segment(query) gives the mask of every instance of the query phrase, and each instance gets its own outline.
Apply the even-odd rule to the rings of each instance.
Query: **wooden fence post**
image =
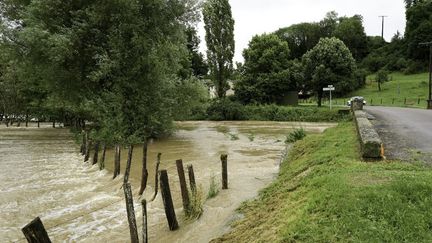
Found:
[[[227,162],[227,156],[226,154],[222,154],[221,156],[222,168],[222,189],[228,189],[228,179]]]
[[[392,99],[392,104],[394,104],[395,98]]]
[[[183,205],[184,210],[187,216],[189,214],[190,204],[189,194],[186,182],[184,170],[183,163],[181,159],[177,160],[176,161],[176,165],[179,178],[181,192]]]
[[[130,232],[131,242],[134,243],[139,243],[139,241],[137,227],[134,209],[132,193],[130,184],[128,183],[124,183],[123,186],[125,197],[127,214]]]
[[[133,145],[130,145],[129,148],[128,152],[128,156],[126,168],[124,176],[124,183],[127,183],[129,178],[130,171],[132,159],[133,151]]]
[[[190,183],[190,187],[192,191],[192,192],[196,191],[196,184],[194,172],[193,165],[191,165],[191,164],[187,166],[188,170],[189,181]]]
[[[115,145],[115,150],[114,167],[114,172],[113,179],[115,179],[120,173],[120,164],[121,152],[120,145],[116,144],[118,145]]]
[[[94,165],[98,163],[98,157],[100,142],[96,142],[94,148],[94,153],[93,158],[92,165]]]
[[[406,105],[407,99],[406,97],[404,100],[404,105]]]
[[[102,149],[102,156],[99,166],[100,170],[103,170],[105,168],[105,164],[106,150],[107,147],[105,143],[104,142]]]
[[[158,153],[157,157],[157,161],[155,171],[155,182],[154,187],[155,185],[154,194],[151,200],[149,201],[154,201],[157,195],[158,191],[158,183],[159,185],[158,179],[159,173],[159,169],[161,158],[161,153]]]
[[[164,204],[166,217],[168,222],[169,228],[172,232],[173,231],[179,228],[174,208],[171,194],[170,189],[167,171],[165,170],[161,170],[160,173],[160,186],[163,202]]]
[[[46,231],[42,222],[39,217],[37,217],[28,224],[22,228],[22,231],[26,238],[29,243],[51,243],[51,241]]]
[[[148,228],[147,223],[148,225],[147,218],[147,203],[145,199],[141,201],[142,207],[143,218],[142,227],[142,233],[143,243],[148,243]]]

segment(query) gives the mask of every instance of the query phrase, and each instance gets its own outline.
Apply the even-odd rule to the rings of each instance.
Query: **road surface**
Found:
[[[364,109],[376,119],[372,121],[384,144],[385,150],[385,154],[388,159],[399,159],[409,161],[424,161],[432,163],[432,110],[413,109],[407,108],[383,107],[375,107],[368,106]]]

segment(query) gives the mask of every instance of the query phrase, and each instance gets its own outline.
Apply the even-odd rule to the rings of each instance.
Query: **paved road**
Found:
[[[364,109],[377,119],[371,120],[384,143],[386,157],[389,159],[399,159],[411,161],[414,160],[423,160],[432,163],[432,110],[428,110],[404,108],[382,107],[371,107],[369,106]]]

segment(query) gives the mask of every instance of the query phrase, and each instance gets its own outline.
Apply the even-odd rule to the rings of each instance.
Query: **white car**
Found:
[[[366,99],[365,101],[364,97],[358,96],[353,96],[355,97],[351,97],[347,102],[347,106],[351,106],[352,102],[352,101],[358,99],[356,100],[361,100],[363,101],[363,105],[366,105]]]

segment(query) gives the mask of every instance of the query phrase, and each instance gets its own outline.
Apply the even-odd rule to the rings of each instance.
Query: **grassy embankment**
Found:
[[[365,87],[350,94],[346,97],[359,96],[364,96],[369,106],[370,105],[378,105],[404,107],[426,108],[428,96],[429,73],[425,73],[410,75],[405,75],[401,73],[393,73],[388,76],[392,79],[391,80],[381,85],[382,90],[378,92],[378,85],[374,80],[376,75],[371,75],[367,77],[367,83]],[[340,98],[335,100],[339,105],[344,103],[348,98]],[[325,104],[329,104],[327,100]]]
[[[343,122],[338,127],[327,130],[324,134],[310,135],[303,140],[296,143],[281,168],[280,174],[275,182],[261,192],[257,200],[244,203],[239,211],[246,216],[241,220],[234,223],[232,232],[214,241],[247,242],[432,242],[432,169],[419,163],[381,162],[362,162],[359,157],[359,146],[354,125],[350,122]]]

